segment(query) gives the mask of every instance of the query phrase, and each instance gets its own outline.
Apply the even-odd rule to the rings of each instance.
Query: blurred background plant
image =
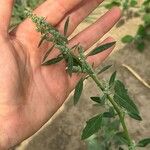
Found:
[[[25,19],[25,17],[24,12],[26,8],[30,8],[32,9],[34,8],[39,4],[45,0],[16,0],[15,2],[13,14],[12,16],[11,27],[13,27],[19,24],[21,21]]]
[[[126,44],[133,44],[139,52],[143,52],[145,48],[147,41],[150,40],[150,0],[144,0],[141,2],[138,0],[107,0],[102,6],[107,9],[111,9],[112,7],[116,7],[116,6],[121,8],[123,12],[123,13],[122,17],[117,25],[117,27],[119,27],[125,24],[128,20],[133,18],[136,17],[140,17],[142,21],[142,23],[140,24],[138,29],[135,35],[126,35],[122,38],[122,42]],[[98,12],[94,12],[91,16],[87,17],[85,21],[89,23],[95,22],[94,21],[96,17],[97,13]]]

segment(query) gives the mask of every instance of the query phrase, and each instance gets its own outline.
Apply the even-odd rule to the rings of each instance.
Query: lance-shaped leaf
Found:
[[[88,56],[90,56],[95,55],[104,51],[110,48],[116,44],[116,42],[112,42],[110,43],[104,44],[99,46],[99,47],[96,48],[87,55]]]
[[[112,65],[108,65],[103,68],[97,73],[98,75],[104,72],[110,68],[111,66],[112,68]]]
[[[116,77],[117,72],[115,71],[111,76],[109,82],[109,86],[112,86],[114,84]]]
[[[74,63],[73,58],[71,55],[68,55],[67,66],[67,70],[70,76],[72,76],[73,71],[73,67]]]
[[[59,56],[61,57],[54,58],[42,63],[42,65],[50,65],[55,64],[63,60],[63,57]]]
[[[139,112],[137,107],[129,96],[127,90],[124,85],[121,81],[117,80],[115,83],[114,91],[115,89],[114,100],[115,100],[117,104],[126,109],[129,114],[139,115]]]
[[[145,147],[150,144],[150,138],[146,138],[141,140],[140,140],[137,145],[139,147]]]
[[[47,35],[45,34],[41,39],[38,45],[38,49],[39,48],[46,38]]]
[[[64,34],[66,37],[68,29],[69,25],[70,18],[68,17],[65,23],[64,28]]]
[[[44,62],[48,56],[55,46],[54,44],[52,47],[50,47],[44,56],[43,60],[41,61]]]
[[[142,119],[140,115],[131,113],[128,113],[130,117],[136,120],[141,121],[142,121]]]
[[[88,138],[97,132],[101,129],[102,125],[103,114],[99,114],[101,115],[98,115],[92,118],[88,121],[85,123],[87,123],[85,128],[84,129],[82,133],[82,135],[81,139],[83,140]]]
[[[85,79],[81,78],[77,85],[75,89],[74,98],[74,104],[75,106],[78,102],[81,96],[83,89],[83,84],[84,80]]]

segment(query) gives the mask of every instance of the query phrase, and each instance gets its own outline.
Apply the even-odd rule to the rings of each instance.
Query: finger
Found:
[[[99,4],[104,0],[86,0],[82,2],[78,7],[74,9],[66,15],[66,16],[57,27],[60,32],[63,33],[64,31],[64,26],[67,19],[69,16],[70,21],[69,22],[69,26],[67,34],[68,36],[71,35],[71,34],[82,21],[92,12],[95,8],[99,6]]]
[[[0,3],[0,30],[2,30],[2,31],[7,33],[7,31],[9,27],[11,17],[12,13],[12,11],[14,0],[1,0]]]
[[[113,46],[107,50],[103,52],[93,56],[91,56],[87,58],[87,62],[90,64],[95,68],[96,68],[109,56],[113,49],[114,49],[115,45]],[[84,76],[86,76],[82,74],[78,75],[76,74],[74,75],[73,75],[70,81],[70,86],[72,91],[73,90],[80,79]],[[103,41],[103,42],[99,44],[97,45],[101,45],[112,42],[115,40],[111,37],[109,37]],[[94,66],[93,65],[94,63]]]
[[[53,25],[54,26],[60,22],[63,18],[67,12],[74,8],[77,4],[78,4],[83,0],[48,0],[45,2],[34,11],[35,14],[37,14],[37,16],[41,16],[46,18],[46,21]],[[26,19],[25,21],[18,26],[16,33],[17,37],[23,36],[34,44],[36,43],[37,44],[40,40],[40,35],[35,29],[35,25],[30,19]],[[25,32],[22,32],[23,31]]]
[[[121,12],[119,8],[116,7],[112,9],[105,14],[97,21],[92,25],[87,28],[70,40],[70,41],[69,45],[72,46],[76,44],[80,43],[85,50],[89,49],[92,45],[93,45],[109,31],[116,23],[120,18],[121,14]]]

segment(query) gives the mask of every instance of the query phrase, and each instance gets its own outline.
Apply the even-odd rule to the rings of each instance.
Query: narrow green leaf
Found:
[[[113,66],[111,65],[107,65],[109,66],[106,66],[103,68],[97,73],[98,75],[104,72],[110,68],[111,67]]]
[[[66,37],[68,29],[69,25],[70,18],[68,17],[65,23],[64,28],[64,34]]]
[[[72,47],[71,46],[71,50],[77,49],[79,47],[79,43],[77,44]]]
[[[123,37],[122,40],[123,43],[131,43],[134,39],[134,37],[130,35],[127,35]]]
[[[101,129],[103,116],[101,113],[100,115],[98,115],[92,118],[88,121],[87,122],[86,126],[83,131],[81,139],[83,140],[88,138],[97,132]]]
[[[68,63],[67,61],[68,64],[67,65],[68,69],[67,70],[70,76],[72,76],[73,70],[73,64],[74,66],[73,58],[70,54],[68,57],[68,61],[67,59]]]
[[[112,42],[110,43],[104,44],[99,46],[99,47],[96,48],[87,55],[88,56],[96,55],[97,54],[109,49],[110,48],[116,44],[116,42]]]
[[[115,87],[114,88],[115,92],[114,99],[115,100],[117,104],[126,109],[129,114],[139,115],[139,112],[137,107],[130,97],[129,96],[127,90],[124,85],[121,81],[117,80],[115,83]]]
[[[45,61],[48,56],[55,46],[54,44],[53,46],[49,48],[44,57],[42,61],[43,63]]]
[[[43,63],[41,64],[44,65],[50,65],[55,64],[63,60],[63,57],[56,57],[58,58],[54,58]]]
[[[142,121],[141,115],[140,117],[138,114],[128,113],[130,117],[136,120],[141,121]]]
[[[109,82],[109,86],[112,86],[114,84],[116,77],[117,72],[115,71],[111,76]]]
[[[146,138],[141,140],[140,140],[137,145],[139,147],[145,147],[150,144],[150,138]]]
[[[44,35],[41,39],[38,45],[38,48],[41,46],[45,39],[47,35]]]
[[[75,89],[74,98],[74,104],[75,106],[78,102],[81,96],[83,89],[83,84],[84,80],[85,79],[81,78],[77,85]]]

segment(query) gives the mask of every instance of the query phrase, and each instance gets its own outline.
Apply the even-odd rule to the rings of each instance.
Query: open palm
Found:
[[[1,124],[0,129],[0,149],[7,149],[17,144],[32,135],[42,127],[48,120],[59,108],[74,88],[80,77],[74,75],[71,79],[67,74],[65,70],[65,64],[64,62],[51,66],[41,66],[41,61],[45,53],[50,45],[48,43],[44,43],[39,49],[37,46],[40,40],[40,34],[35,31],[35,26],[28,18],[16,28],[12,32],[8,33],[9,24],[10,22],[13,4],[13,0],[4,0],[0,2],[0,49],[1,53],[0,66],[0,120]],[[46,17],[47,21],[57,28],[62,33],[67,16],[70,16],[70,24],[68,32],[68,37],[72,33],[82,20],[100,4],[103,0],[47,0],[34,11],[37,15]],[[87,50],[106,33],[107,33],[118,20],[120,16],[120,11],[118,8],[114,8],[104,15],[92,25],[81,32],[70,40],[69,45],[74,45],[80,42],[81,45]],[[113,48],[111,48],[105,52],[88,58],[89,62],[93,63],[97,66],[109,55]],[[58,50],[52,51],[51,57],[56,57]],[[103,42],[110,42],[114,39],[110,37]]]

